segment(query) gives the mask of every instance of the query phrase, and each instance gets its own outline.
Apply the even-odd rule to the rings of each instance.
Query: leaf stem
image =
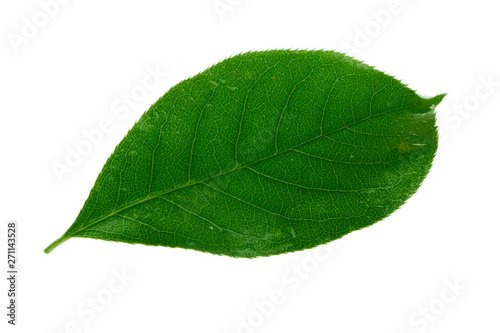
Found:
[[[47,255],[48,254],[54,249],[58,246],[60,245],[70,238],[71,237],[65,237],[64,235],[49,245],[44,251]]]

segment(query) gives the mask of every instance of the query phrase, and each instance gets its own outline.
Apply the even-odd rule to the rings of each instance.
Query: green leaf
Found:
[[[309,248],[335,240],[350,232],[370,225],[389,215],[415,193],[430,169],[438,142],[434,108],[445,95],[427,99],[421,97],[396,79],[345,55],[331,51],[275,50],[241,54],[223,61],[173,87],[145,113],[116,148],[106,163],[76,220],[63,236],[45,249],[47,253],[69,238],[77,237],[191,249],[236,257],[266,256]]]

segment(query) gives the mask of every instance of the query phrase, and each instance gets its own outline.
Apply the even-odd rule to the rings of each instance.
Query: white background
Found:
[[[0,191],[1,251],[5,253],[6,222],[13,220],[19,222],[19,290],[18,327],[6,325],[6,280],[0,279],[1,332],[294,332],[500,332],[500,279],[499,160],[500,51],[498,41],[500,22],[494,0],[457,1],[405,0],[326,1],[212,0],[181,1],[73,0],[61,5],[45,23],[41,5],[35,0],[3,1],[0,6],[0,152]],[[354,232],[325,248],[251,260],[222,257],[193,251],[122,244],[88,239],[71,239],[47,256],[42,250],[71,226],[107,157],[142,113],[174,84],[227,57],[245,51],[279,48],[340,49],[398,78],[424,96],[449,93],[437,110],[442,141],[433,167],[418,193],[393,215],[371,227]],[[73,149],[86,140],[83,131],[96,130],[103,119],[109,119],[113,126],[82,160],[59,180],[53,168],[55,162],[64,163],[68,147]],[[124,118],[112,111],[123,95],[139,89],[150,68],[169,72]],[[281,293],[281,304],[268,305],[271,293]],[[29,36],[26,25],[35,20],[40,27]],[[132,278],[124,284],[114,279],[123,271]],[[88,302],[97,297],[99,311],[92,309]],[[268,304],[264,315],[255,302]],[[5,254],[0,254],[2,269],[5,273]],[[216,11],[214,3],[226,8],[224,12]],[[309,273],[297,276],[297,266]],[[451,290],[449,284],[459,284],[458,290]]]

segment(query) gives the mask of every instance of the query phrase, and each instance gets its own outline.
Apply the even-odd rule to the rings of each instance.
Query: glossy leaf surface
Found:
[[[173,87],[142,116],[110,156],[75,222],[62,237],[46,249],[47,253],[69,238],[77,237],[184,248],[237,257],[266,256],[310,248],[336,239],[350,232],[370,225],[389,215],[415,193],[430,169],[438,145],[434,108],[445,95],[424,99],[392,77],[347,56],[331,51],[307,51],[275,50],[241,54],[223,61]]]

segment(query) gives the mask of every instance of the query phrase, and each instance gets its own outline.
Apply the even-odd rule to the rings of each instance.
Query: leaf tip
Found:
[[[447,94],[448,93],[442,93],[444,94],[440,94],[434,97],[429,99],[429,103],[430,102],[435,106],[436,106],[441,103],[441,102]]]

